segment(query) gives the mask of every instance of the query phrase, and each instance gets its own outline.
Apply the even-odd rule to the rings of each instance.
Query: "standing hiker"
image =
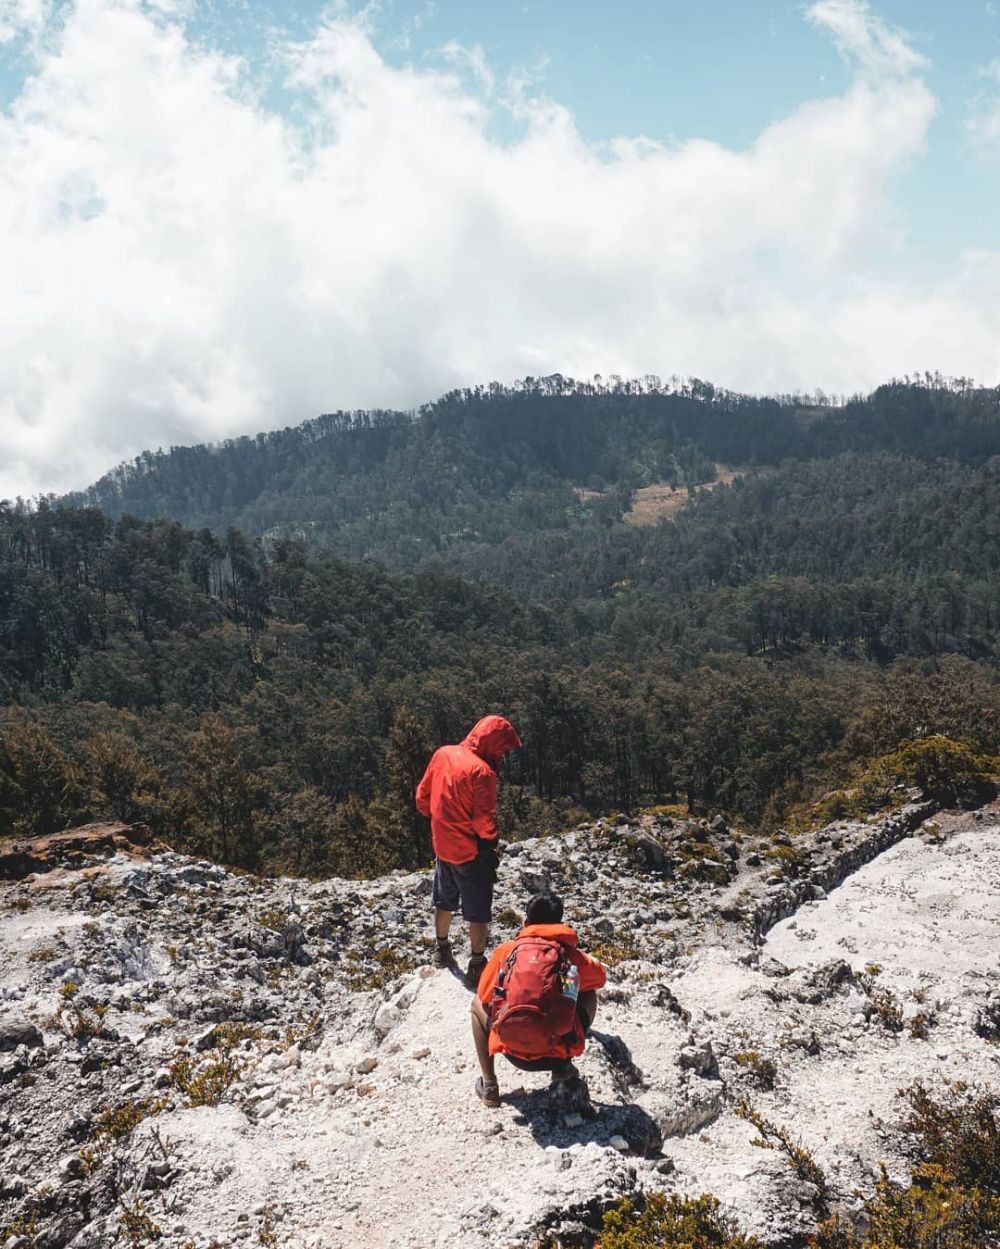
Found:
[[[461,904],[462,916],[468,922],[471,953],[465,981],[474,989],[486,964],[485,953],[498,863],[496,811],[497,797],[497,770],[502,756],[523,744],[510,722],[499,715],[489,715],[479,720],[461,744],[441,746],[433,755],[415,794],[417,810],[430,818],[436,864],[433,891],[436,944],[433,959],[435,967],[450,967],[454,961],[449,939],[452,916]]]
[[[482,975],[471,1007],[473,1038],[482,1074],[476,1083],[475,1092],[488,1107],[501,1105],[494,1056],[502,1053],[512,1065],[526,1072],[551,1072],[550,1098],[563,1109],[588,1110],[590,1105],[588,1088],[571,1059],[581,1054],[598,1005],[596,990],[606,984],[605,966],[578,950],[578,934],[563,922],[563,901],[554,894],[538,894],[528,902],[524,926],[514,940],[499,945]]]

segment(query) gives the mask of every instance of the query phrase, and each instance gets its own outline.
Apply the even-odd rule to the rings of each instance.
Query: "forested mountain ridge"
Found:
[[[348,558],[375,557],[404,570],[443,553],[463,559],[516,534],[561,533],[614,523],[627,510],[634,489],[660,480],[684,488],[714,479],[717,462],[749,468],[795,460],[824,460],[846,453],[891,453],[926,462],[945,458],[970,468],[1000,453],[999,391],[958,383],[895,383],[838,407],[732,394],[700,382],[665,389],[652,378],[642,382],[578,383],[559,377],[527,380],[515,388],[491,386],[453,392],[413,414],[379,411],[325,415],[300,426],[223,443],[144,453],[65,502],[150,518],[167,517],[221,533],[232,524],[249,534],[303,537]],[[573,486],[590,486],[601,495],[583,508]]]
[[[412,789],[434,744],[460,738],[485,708],[511,715],[527,745],[511,762],[501,818],[509,834],[559,826],[580,810],[614,810],[673,800],[774,827],[793,806],[912,739],[946,735],[987,756],[1000,751],[1000,472],[997,392],[963,386],[897,384],[839,408],[642,387],[594,390],[550,382],[451,395],[413,419],[402,414],[324,418],[299,430],[156,456],[92,488],[109,508],[0,504],[0,831],[48,831],[91,816],[144,821],[170,841],[246,867],[354,874],[425,861],[427,831],[412,810]],[[723,459],[746,467],[731,483],[699,491],[668,522],[637,529],[621,522],[634,489],[653,478],[696,488]],[[137,510],[198,508],[201,522],[238,512],[269,537],[109,513],[134,504]],[[310,542],[280,537],[284,529],[308,531]]]

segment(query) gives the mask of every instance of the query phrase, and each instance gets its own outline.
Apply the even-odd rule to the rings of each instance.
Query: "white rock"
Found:
[[[376,1034],[381,1037],[385,1037],[396,1025],[401,1020],[400,1012],[394,1004],[390,1002],[382,1005],[377,1012],[373,1024]]]

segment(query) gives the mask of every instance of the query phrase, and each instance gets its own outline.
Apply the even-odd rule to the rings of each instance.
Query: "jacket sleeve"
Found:
[[[475,836],[484,840],[496,840],[498,831],[495,817],[497,801],[497,774],[485,765],[472,776],[472,795],[473,807],[471,824]]]
[[[429,817],[431,813],[431,777],[433,761],[433,756],[415,792],[415,802],[418,812],[423,815]]]
[[[576,951],[580,973],[580,991],[596,990],[604,986],[606,982],[606,970],[603,964],[580,951]]]

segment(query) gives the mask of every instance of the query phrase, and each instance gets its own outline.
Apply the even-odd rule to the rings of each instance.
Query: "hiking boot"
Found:
[[[555,1110],[569,1112],[577,1112],[587,1115],[592,1109],[587,1082],[574,1071],[574,1074],[564,1079],[553,1079],[549,1089],[549,1104]]]
[[[470,988],[474,989],[478,988],[479,981],[483,971],[488,963],[485,954],[473,954],[470,958],[467,966],[465,978],[466,984]]]
[[[490,1108],[498,1108],[501,1104],[498,1082],[487,1083],[481,1075],[477,1080],[475,1086],[475,1092],[484,1105]]]
[[[432,964],[435,968],[446,969],[454,966],[455,960],[450,941],[446,940],[436,940],[432,956]]]

